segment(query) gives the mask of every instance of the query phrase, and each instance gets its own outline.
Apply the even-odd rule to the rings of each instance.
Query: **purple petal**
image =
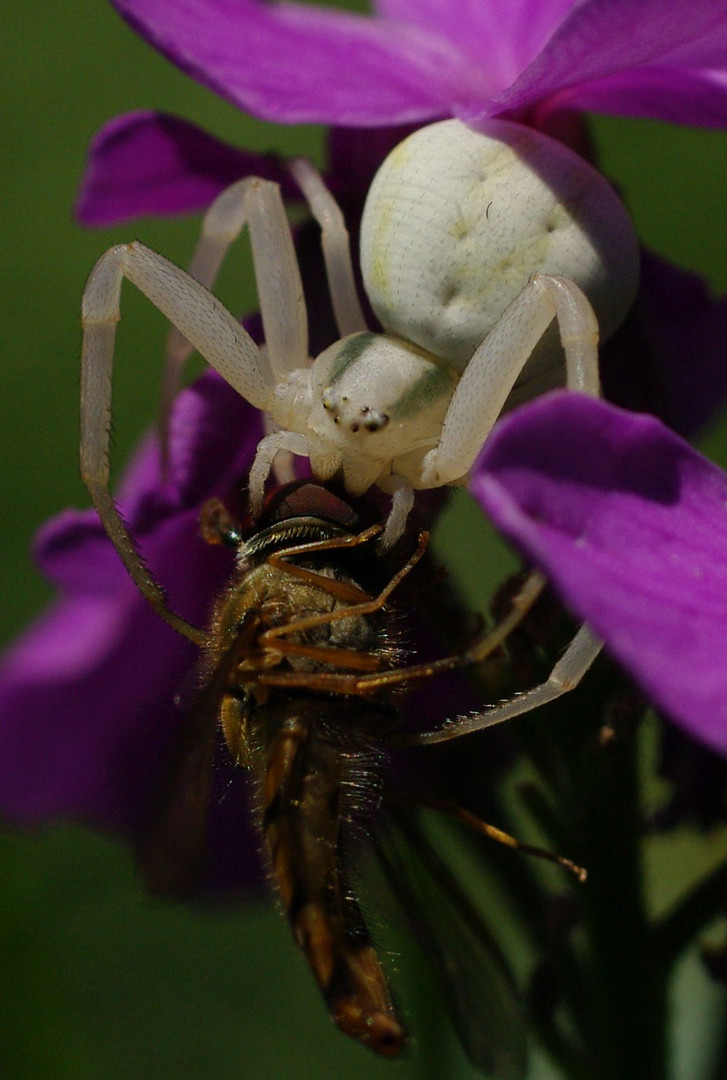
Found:
[[[583,83],[553,95],[536,110],[536,126],[544,126],[549,115],[557,111],[583,110],[613,115],[655,119],[680,124],[719,128],[727,127],[727,76],[721,72],[709,72],[663,67],[643,67],[589,83]]]
[[[441,36],[402,24],[292,3],[270,5],[247,0],[231,4],[226,0],[114,0],[115,6],[132,27],[191,76],[252,114],[278,122],[297,123],[317,122],[357,126],[418,122],[450,113],[453,102],[473,103],[497,88],[485,69],[474,68]]]
[[[620,330],[604,347],[602,358],[602,376],[607,399],[632,410],[646,410],[658,416],[680,434],[689,437],[703,429],[727,399],[727,299],[712,297],[705,281],[699,276],[672,265],[651,252],[643,250],[640,288],[634,309]]]
[[[512,82],[534,58],[572,7],[576,0],[540,0],[536,5],[530,0],[511,0],[506,4],[493,0],[481,0],[474,4],[469,0],[450,0],[445,4],[438,0],[421,0],[415,3],[410,0],[380,0],[375,6],[378,13],[385,18],[418,28],[445,39],[470,58],[473,65],[487,72],[492,84],[504,88]]]
[[[567,88],[598,80],[647,65],[664,67],[727,68],[727,7],[710,0],[695,0],[686,5],[676,0],[583,0],[573,5],[571,11],[533,62],[498,100],[498,108],[518,110]]]
[[[711,0],[697,0],[686,7],[676,0],[553,0],[535,5],[521,0],[505,5],[489,0],[476,4],[462,0],[443,5],[432,0],[415,5],[408,0],[382,0],[375,18],[292,3],[264,4],[256,0],[135,0],[113,0],[126,21],[190,75],[254,115],[282,122],[315,122],[355,126],[412,123],[453,114],[472,121],[504,112],[545,116],[554,109],[586,108],[714,126],[724,126],[724,86],[720,72],[727,68],[727,9]]]
[[[86,225],[103,226],[146,215],[191,213],[204,209],[221,190],[243,176],[256,175],[279,182],[288,180],[287,173],[275,157],[247,153],[220,141],[196,126],[174,116],[148,111],[139,111],[115,118],[103,127],[91,144],[76,210],[79,220]]]
[[[637,680],[652,700],[695,736],[725,754],[727,748],[727,476],[652,417],[630,414],[584,396],[561,392],[547,396],[503,419],[487,443],[472,479],[472,492],[497,526],[551,577],[567,604],[601,636],[609,650]]]
[[[25,824],[54,817],[76,817],[129,833],[138,826],[153,780],[158,778],[160,751],[174,727],[173,709],[163,702],[172,702],[179,673],[193,662],[193,650],[172,632],[159,627],[142,602],[126,593],[111,608],[107,598],[76,598],[60,602],[8,655],[0,672],[2,691],[2,720],[0,724],[0,808],[8,819]],[[152,707],[157,719],[153,727],[148,721]]]
[[[42,525],[35,537],[33,548],[34,560],[42,572],[57,588],[100,597],[117,594],[126,574],[119,562],[94,509],[79,511],[68,509]],[[93,574],[87,570],[93,566]]]

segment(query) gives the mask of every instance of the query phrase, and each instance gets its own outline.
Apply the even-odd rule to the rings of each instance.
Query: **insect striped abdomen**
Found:
[[[293,936],[309,963],[335,1024],[343,1031],[382,1055],[395,1056],[404,1046],[405,1033],[396,1016],[388,984],[375,951],[366,923],[347,878],[345,861],[341,856],[341,829],[346,827],[346,785],[355,785],[356,753],[342,755],[336,744],[316,729],[322,713],[341,706],[325,700],[281,703],[279,724],[267,752],[268,761],[263,785],[262,828],[273,881],[289,920]]]

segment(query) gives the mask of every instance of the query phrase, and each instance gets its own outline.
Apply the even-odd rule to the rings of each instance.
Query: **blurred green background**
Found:
[[[282,921],[266,902],[218,915],[160,908],[147,900],[136,886],[125,849],[76,827],[64,826],[31,836],[7,835],[0,840],[0,1076],[5,1080],[128,1078],[267,1077],[442,1077],[475,1075],[448,1042],[435,1037],[437,1010],[415,960],[403,960],[404,992],[421,1050],[402,1063],[379,1063],[332,1032],[307,972],[294,951]],[[130,32],[104,0],[58,0],[50,5],[4,5],[2,204],[3,210],[1,419],[4,465],[0,479],[4,539],[0,575],[2,641],[11,640],[50,597],[48,588],[32,570],[27,548],[37,525],[65,506],[88,504],[77,474],[77,411],[81,290],[92,264],[110,244],[138,237],[179,263],[186,263],[198,230],[198,220],[144,221],[113,230],[85,231],[73,223],[73,205],[89,139],[108,118],[131,109],[154,108],[175,112],[242,146],[321,156],[321,131],[279,129],[249,120],[177,72]],[[727,291],[724,187],[727,174],[727,134],[674,129],[658,124],[598,119],[593,126],[605,170],[618,181],[643,239],[658,252],[707,276],[716,291]],[[152,416],[160,368],[139,369],[128,358],[159,353],[165,323],[130,288],[125,294],[116,389],[116,458],[121,461]],[[232,259],[221,289],[236,311],[255,306],[250,276],[242,252]],[[719,429],[705,441],[711,455],[727,465],[727,445]],[[442,545],[454,546],[463,520],[455,515],[444,529]]]

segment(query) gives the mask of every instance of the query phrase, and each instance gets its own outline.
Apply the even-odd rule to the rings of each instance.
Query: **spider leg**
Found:
[[[390,741],[397,745],[424,745],[447,741],[500,723],[549,703],[577,686],[601,650],[602,643],[585,624],[577,632],[552,670],[547,680],[533,688],[481,711],[449,720],[440,726],[424,731],[393,736]],[[482,662],[502,644],[528,613],[545,586],[546,580],[540,572],[532,571],[512,600],[509,612],[490,630],[481,635],[473,644],[460,653],[425,663],[362,676],[355,681],[351,692],[365,693],[389,685],[395,685],[430,677],[436,674],[468,667]]]
[[[378,480],[378,486],[383,490],[392,495],[392,503],[380,544],[380,550],[385,551],[392,547],[404,533],[408,517],[414,505],[414,489],[410,480],[393,472]]]
[[[81,432],[80,455],[81,473],[104,526],[133,580],[155,609],[168,623],[191,640],[202,643],[207,635],[187,623],[168,608],[163,590],[150,574],[136,548],[109,491],[109,455],[113,354],[122,280],[127,277],[172,321],[236,390],[258,408],[266,408],[272,393],[272,376],[266,358],[229,312],[201,285],[158,254],[138,243],[111,248],[97,263],[88,279],[82,305],[83,338],[81,382]]]
[[[263,437],[258,444],[253,462],[248,477],[250,510],[254,519],[258,518],[262,512],[265,485],[277,455],[283,451],[300,456],[307,457],[309,452],[308,442],[305,436],[284,430],[277,430]]]
[[[479,712],[465,715],[449,721],[440,727],[410,735],[401,740],[411,744],[427,745],[451,740],[470,733],[480,731],[535,709],[552,701],[575,688],[588,670],[602,648],[602,643],[586,625],[581,625],[558,662],[554,666],[547,680],[531,689]]]
[[[285,372],[308,365],[308,339],[307,320],[301,279],[289,224],[278,185],[252,176],[236,182],[222,192],[209,207],[203,219],[200,239],[188,269],[188,274],[208,289],[212,288],[227,252],[247,223],[249,231],[267,352],[276,383]],[[166,429],[171,404],[178,391],[184,366],[195,347],[175,325],[168,336],[162,399],[162,431]]]
[[[507,308],[470,360],[454,392],[445,417],[439,444],[425,455],[418,487],[431,487],[453,482],[464,476],[472,466],[528,359],[553,318],[557,319],[566,362],[566,380],[568,388],[595,396],[599,395],[598,356],[598,327],[595,315],[586,297],[575,283],[563,277],[542,274],[533,276],[523,290]]]
[[[297,158],[290,163],[290,171],[304,194],[312,213],[322,230],[322,243],[329,290],[339,333],[342,338],[354,333],[367,330],[366,321],[360,304],[356,287],[348,231],[340,208],[315,167],[306,158]]]

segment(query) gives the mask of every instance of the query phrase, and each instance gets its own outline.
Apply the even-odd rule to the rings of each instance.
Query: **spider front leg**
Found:
[[[415,497],[414,487],[409,479],[393,473],[379,479],[378,486],[392,496],[391,507],[380,543],[380,550],[384,552],[394,545],[404,533],[409,515],[413,509]]]
[[[307,321],[301,277],[285,207],[278,185],[258,178],[248,178],[232,184],[214,200],[203,220],[201,236],[189,267],[189,275],[210,289],[229,248],[248,224],[266,349],[276,384],[299,382],[303,394],[307,393],[299,376],[309,369]],[[322,244],[331,299],[341,337],[367,328],[356,291],[349,239],[342,212],[316,169],[306,159],[295,159],[290,168],[322,230]],[[260,513],[267,476],[273,468],[280,483],[295,478],[288,461],[291,454],[307,456],[306,439],[287,430],[279,431],[268,416],[265,438],[261,441],[250,476],[251,507],[255,516]],[[165,449],[170,406],[180,387],[182,370],[194,347],[178,328],[169,333],[161,409],[162,445]]]
[[[599,396],[598,325],[591,305],[579,287],[567,278],[542,274],[533,276],[520,294],[508,307],[468,363],[449,404],[438,445],[425,455],[419,487],[437,486],[458,481],[468,473],[499,415],[519,376],[551,321],[556,318],[565,355],[566,385],[570,389],[595,396]]]
[[[554,666],[547,680],[531,689],[479,712],[468,714],[449,721],[440,727],[407,736],[407,742],[419,745],[443,742],[490,727],[531,711],[553,701],[577,686],[600,652],[603,644],[586,625],[581,625],[558,662]]]
[[[424,470],[440,484],[455,481],[468,472],[497,418],[518,376],[554,316],[557,320],[566,363],[566,384],[570,390],[599,396],[598,327],[595,315],[586,297],[575,283],[566,278],[548,275],[535,275],[520,295],[511,303],[469,363],[456,389],[446,415],[439,445],[425,457]],[[553,700],[576,686],[603,647],[600,641],[585,624],[578,631],[546,682],[516,697],[470,717],[461,718],[439,730],[425,733],[421,737],[422,743],[442,741],[504,721]]]
[[[163,590],[147,570],[109,492],[109,449],[113,354],[121,285],[125,277],[137,286],[236,391],[258,408],[268,410],[275,389],[269,362],[235,319],[200,283],[159,255],[137,242],[112,248],[96,264],[87,282],[82,303],[83,338],[81,382],[81,436],[80,453],[81,473],[102,522],[131,577],[154,608],[169,624],[193,641],[202,644],[207,635],[188,624],[168,608]]]
[[[249,472],[248,483],[250,507],[254,520],[260,516],[263,506],[265,487],[268,478],[275,465],[277,455],[284,453],[307,457],[309,448],[306,436],[285,430],[278,430],[264,436],[258,444],[253,462]]]
[[[302,283],[291,231],[279,185],[251,176],[236,182],[222,192],[209,207],[203,219],[200,239],[188,268],[188,273],[207,288],[212,288],[227,251],[248,225],[266,347],[276,380],[288,372],[308,365],[308,330]],[[330,294],[341,338],[367,328],[357,295],[348,233],[341,210],[315,167],[301,157],[291,162],[290,169],[322,231],[322,243]],[[164,394],[166,413],[179,387],[183,368],[194,348],[179,330],[173,327],[168,338]]]
[[[258,296],[268,358],[276,383],[288,372],[308,365],[308,328],[301,278],[285,208],[278,185],[252,176],[232,184],[215,199],[204,216],[200,238],[188,269],[189,275],[210,290],[213,286],[222,263],[229,249],[247,224],[249,230]],[[176,325],[168,337],[162,400],[162,429],[165,433],[171,404],[179,388],[184,365],[195,347]]]

